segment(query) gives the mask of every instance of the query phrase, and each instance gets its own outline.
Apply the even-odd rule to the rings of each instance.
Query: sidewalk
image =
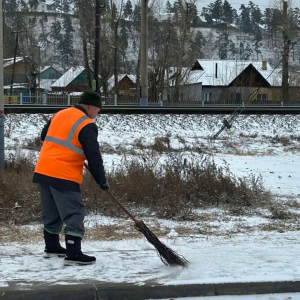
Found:
[[[300,292],[300,281],[294,282],[262,282],[240,283],[206,284],[184,285],[171,285],[161,286],[151,285],[139,286],[131,284],[91,284],[67,286],[36,287],[32,289],[28,290],[9,288],[0,288],[0,299],[11,300],[16,300],[20,299],[27,300],[39,300],[43,299],[60,300],[82,300],[107,299],[120,300],[128,299],[132,300],[147,299],[158,299],[169,298],[190,297],[232,295],[242,295],[280,293],[291,293]]]
[[[209,236],[187,237],[181,237],[174,240],[160,239],[191,262],[188,268],[175,267],[167,267],[163,265],[152,246],[144,239],[98,242],[84,242],[83,251],[88,254],[96,256],[97,260],[96,264],[87,266],[64,266],[62,258],[56,258],[44,259],[43,254],[43,243],[21,245],[17,243],[0,244],[0,299],[64,299],[114,299],[155,299],[211,295],[232,295],[300,292],[300,231],[280,233],[272,231],[240,234],[226,237]]]

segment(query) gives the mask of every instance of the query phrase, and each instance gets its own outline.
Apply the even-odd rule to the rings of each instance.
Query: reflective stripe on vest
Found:
[[[55,137],[47,136],[46,136],[44,140],[50,142],[54,143],[69,149],[69,150],[74,151],[74,152],[83,156],[85,156],[84,151],[78,147],[75,146],[71,144],[71,142],[76,131],[80,124],[86,120],[90,118],[85,115],[81,117],[73,124],[73,125],[71,128],[69,133],[66,139],[64,140]]]

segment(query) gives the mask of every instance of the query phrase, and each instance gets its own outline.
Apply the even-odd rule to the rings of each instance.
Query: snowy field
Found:
[[[240,115],[230,130],[224,131],[215,142],[210,142],[210,138],[218,131],[222,124],[223,115],[101,115],[96,120],[99,130],[98,140],[101,146],[109,151],[102,153],[105,166],[108,169],[121,163],[125,153],[127,159],[133,158],[141,154],[140,145],[146,148],[153,144],[156,137],[168,137],[170,141],[170,148],[187,156],[202,151],[212,156],[218,164],[228,163],[231,171],[238,176],[245,176],[251,173],[257,175],[261,174],[266,182],[266,187],[275,193],[283,195],[291,195],[298,196],[300,192],[300,175],[297,167],[300,162],[299,152],[300,148],[300,115],[276,115],[272,116]],[[5,124],[5,141],[7,150],[14,149],[19,145],[38,136],[45,123],[45,119],[40,115],[11,115],[6,115]],[[48,119],[52,115],[43,115]],[[160,153],[161,159],[166,155]]]
[[[272,222],[264,216],[254,216],[230,217],[217,209],[213,208],[200,213],[211,215],[210,221],[179,222],[166,220],[155,220],[150,216],[144,221],[152,228],[164,228],[160,232],[172,231],[179,234],[159,236],[163,241],[190,261],[189,269],[165,267],[157,256],[155,250],[142,238],[115,240],[83,241],[83,250],[88,254],[97,256],[97,264],[83,267],[65,267],[62,260],[57,258],[43,259],[43,242],[31,243],[6,242],[4,237],[0,238],[0,287],[14,286],[25,288],[38,284],[71,284],[87,282],[126,282],[138,284],[157,283],[166,285],[179,284],[300,280],[300,221],[287,225],[281,222],[282,228],[262,230]],[[120,165],[125,154],[127,159],[140,156],[142,146],[147,152],[157,137],[169,137],[171,151],[197,159],[202,153],[212,156],[218,165],[227,165],[235,176],[262,175],[266,187],[281,201],[291,199],[299,203],[300,189],[300,158],[298,152],[300,148],[300,116],[240,116],[230,131],[224,131],[214,143],[208,140],[220,128],[223,116],[195,115],[102,115],[96,121],[99,128],[99,142],[103,148],[110,151],[103,151],[103,160],[107,169]],[[45,122],[41,115],[6,115],[5,140],[8,154],[20,149],[25,142],[38,136]],[[97,225],[108,226],[114,224],[124,224],[124,233],[130,226],[130,221],[118,220],[97,215],[87,217],[86,228]],[[300,299],[299,294],[282,295],[250,296],[235,299],[281,300],[286,299]],[[167,154],[157,153],[162,162]],[[40,224],[29,225],[36,230],[40,228]],[[213,300],[215,297],[204,297],[199,299]],[[227,297],[217,297],[218,300],[227,300]],[[25,155],[32,151],[24,150]],[[181,230],[186,227],[186,232]],[[188,229],[192,229],[192,235]]]

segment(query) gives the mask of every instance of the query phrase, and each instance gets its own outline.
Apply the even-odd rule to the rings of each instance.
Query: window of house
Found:
[[[260,101],[266,101],[267,99],[267,94],[257,94],[257,100]]]
[[[204,96],[204,101],[207,102],[211,102],[212,100],[212,93],[205,93]]]
[[[241,100],[241,93],[236,93],[236,102],[240,102]]]

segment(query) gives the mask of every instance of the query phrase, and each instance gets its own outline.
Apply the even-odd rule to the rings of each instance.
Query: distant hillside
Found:
[[[54,38],[53,29],[58,23],[61,28],[58,36],[62,38],[66,35],[66,30],[64,27],[65,18],[63,14],[55,13],[28,12],[22,14],[28,25],[32,24],[32,31],[31,35],[36,38],[36,43],[40,44],[40,62],[41,66],[52,65],[62,72],[64,72],[72,66],[84,65],[84,60],[82,39],[80,31],[80,21],[78,15],[69,15],[71,21],[70,25],[72,29],[71,35],[72,39],[70,54],[63,53],[60,41]],[[227,50],[226,59],[266,60],[269,61],[272,67],[276,67],[282,56],[282,33],[278,32],[276,36],[271,37],[267,34],[261,24],[262,40],[258,43],[256,42],[254,36],[242,33],[237,27],[231,27],[228,31],[228,43],[225,45]],[[125,25],[119,27],[119,44],[127,44],[122,50],[120,46],[118,61],[119,73],[135,73],[137,65],[138,57],[139,33],[133,25],[133,20],[128,26],[128,19],[122,19]],[[198,44],[201,54],[192,56],[195,58],[219,59],[221,48],[225,46],[222,38],[222,31],[214,27],[206,25],[190,28],[191,37],[195,38],[199,32],[204,38],[202,47]],[[290,66],[292,71],[300,72],[300,42],[299,42],[290,53]],[[101,23],[105,28],[108,43],[109,55],[113,55],[112,52],[113,41],[112,30],[109,28],[111,20],[107,20]],[[89,52],[90,64],[93,67],[93,52],[94,42],[92,37],[87,46]],[[11,38],[5,40],[4,47],[13,49],[15,40]],[[152,44],[149,47],[149,63],[151,67],[153,53]],[[12,57],[14,52],[6,50],[5,58]],[[16,25],[7,20],[7,25],[13,30]],[[36,61],[38,60],[36,51],[35,54],[26,53],[26,55],[33,56]],[[109,75],[113,74],[113,65],[110,64],[111,73]],[[185,66],[190,66],[191,61],[187,61]],[[124,40],[124,34],[122,30],[126,32],[126,40]],[[168,51],[172,56],[172,48]],[[21,51],[19,46],[19,55],[22,55]]]

